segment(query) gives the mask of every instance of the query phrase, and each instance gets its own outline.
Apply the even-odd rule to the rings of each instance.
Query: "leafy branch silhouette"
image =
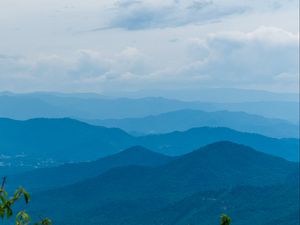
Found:
[[[5,190],[6,177],[3,177],[2,182],[2,184],[0,190],[0,197],[1,201],[0,206],[0,216],[2,220],[9,219],[13,216],[13,212],[12,207],[15,203],[23,198],[26,204],[28,204],[30,200],[30,195],[23,187],[19,187],[14,193],[14,194],[11,198]],[[15,225],[28,225],[31,223],[31,219],[29,215],[25,212],[27,211],[22,210],[16,214],[15,221]],[[38,222],[32,224],[35,225],[52,225],[52,221],[48,218],[45,218]]]

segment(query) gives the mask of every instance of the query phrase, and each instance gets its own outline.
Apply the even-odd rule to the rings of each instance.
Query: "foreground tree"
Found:
[[[228,216],[224,214],[221,216],[221,224],[219,225],[230,225],[231,221],[231,218]]]
[[[24,198],[25,203],[28,204],[30,200],[30,196],[28,192],[23,188],[21,187],[15,191],[14,195],[10,198],[8,194],[4,189],[5,183],[6,182],[6,178],[4,176],[0,190],[0,197],[1,201],[0,206],[0,216],[2,220],[7,219],[7,220],[12,218],[13,214],[12,206],[18,201],[22,198]],[[29,215],[24,211],[21,211],[16,214],[15,221],[15,225],[28,225],[31,223],[31,219]],[[33,224],[35,225],[52,225],[52,223],[50,219],[46,218],[36,223]]]

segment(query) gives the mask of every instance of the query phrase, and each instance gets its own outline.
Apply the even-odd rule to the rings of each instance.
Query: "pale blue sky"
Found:
[[[299,4],[297,0],[247,0],[243,1],[221,0],[175,0],[171,1],[145,0],[121,0],[117,1],[91,0],[0,0],[0,91],[8,90],[18,92],[45,91],[64,91],[103,92],[115,90],[132,91],[143,89],[155,89],[213,87],[226,87],[260,89],[272,91],[297,91],[299,82],[299,49],[298,10]]]

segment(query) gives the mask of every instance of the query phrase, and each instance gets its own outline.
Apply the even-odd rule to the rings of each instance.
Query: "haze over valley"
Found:
[[[85,0],[0,0],[0,180],[0,223],[4,225],[300,225],[299,166],[300,135],[299,62],[299,1],[259,0]]]

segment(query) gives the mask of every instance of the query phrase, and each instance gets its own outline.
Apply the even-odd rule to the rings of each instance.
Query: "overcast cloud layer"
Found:
[[[125,91],[133,91],[141,89],[173,88],[222,87],[247,88],[280,91],[297,92],[299,83],[299,60],[298,1],[291,0],[281,1],[268,0],[264,1],[233,1],[229,0],[201,1],[180,0],[166,1],[147,0],[143,1],[90,1],[46,0],[42,3],[36,0],[1,0],[0,5],[0,91],[8,90],[17,92],[32,91],[75,91],[100,92],[120,90]]]

